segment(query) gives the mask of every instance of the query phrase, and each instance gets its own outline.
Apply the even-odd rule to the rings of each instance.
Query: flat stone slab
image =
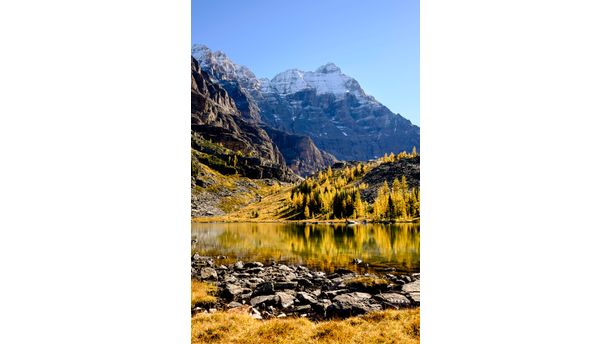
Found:
[[[312,295],[306,292],[298,292],[296,295],[296,296],[300,302],[309,304],[313,304],[317,302],[317,299]]]
[[[358,302],[370,299],[372,297],[370,294],[361,292],[351,292],[353,293],[342,294],[335,297],[333,299],[334,302]]]
[[[329,298],[332,298],[338,295],[343,293],[348,292],[348,289],[336,289],[338,290],[323,291],[323,295],[324,295]]]
[[[287,293],[283,292],[276,292],[276,294],[275,294],[278,298],[279,303],[282,308],[285,309],[293,305],[294,301],[294,297],[291,295]]]
[[[222,295],[226,298],[230,300],[234,300],[238,295],[242,294],[245,289],[238,285],[228,283],[224,289],[222,291]]]
[[[420,280],[416,280],[415,282],[408,283],[403,285],[402,288],[402,292],[406,293],[419,292],[420,292]]]
[[[373,297],[377,299],[391,304],[407,306],[411,304],[411,301],[405,296],[401,294],[397,293],[384,293],[382,294],[378,294]]]
[[[262,282],[264,283],[259,283],[253,291],[253,296],[262,295],[269,295],[274,293],[274,283],[270,282]]]
[[[251,306],[256,306],[263,303],[270,304],[276,304],[278,300],[278,296],[274,295],[262,295],[264,296],[259,296],[253,297],[250,301]]]
[[[203,280],[217,280],[218,276],[216,270],[212,268],[207,267],[202,269],[200,275]]]

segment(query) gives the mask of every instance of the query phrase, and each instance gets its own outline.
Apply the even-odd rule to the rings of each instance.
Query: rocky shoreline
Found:
[[[196,304],[192,307],[192,315],[201,312],[214,312],[222,310],[242,309],[257,319],[279,318],[293,316],[318,320],[334,318],[344,318],[377,310],[416,307],[420,306],[420,274],[395,274],[391,273],[383,275],[359,274],[347,269],[337,269],[332,273],[312,270],[304,266],[279,264],[272,262],[265,264],[258,262],[237,262],[233,264],[222,264],[226,257],[207,257],[194,254],[191,260],[191,269],[192,279],[211,283],[217,286],[217,300],[214,305]]]

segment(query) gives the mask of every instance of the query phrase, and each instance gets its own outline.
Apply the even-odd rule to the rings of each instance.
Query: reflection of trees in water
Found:
[[[219,249],[215,254],[233,254],[246,258],[267,259],[265,258],[284,259],[297,263],[307,264],[322,269],[331,270],[335,267],[348,266],[354,258],[360,258],[371,264],[393,265],[410,269],[419,267],[420,242],[419,224],[375,224],[348,226],[344,225],[284,224],[261,224],[251,223],[233,224],[206,224],[223,228],[223,232],[212,239],[216,244],[202,246]],[[193,228],[197,232],[199,228]]]
[[[347,265],[353,258],[357,257],[373,263],[399,263],[408,268],[419,266],[420,243],[419,224],[405,224],[385,225],[379,224],[363,226],[340,226],[310,225],[301,224],[299,225],[284,225],[281,230],[285,234],[283,239],[292,242],[291,252],[305,259],[320,259],[324,261],[331,261],[336,260],[337,265]]]

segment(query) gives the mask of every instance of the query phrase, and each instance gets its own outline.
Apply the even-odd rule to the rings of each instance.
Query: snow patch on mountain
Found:
[[[223,51],[213,51],[203,44],[192,44],[191,55],[200,63],[203,70],[208,71],[217,81],[224,80],[237,80],[243,86],[249,90],[259,90],[263,88],[265,83],[268,89],[269,80],[265,79],[258,79],[250,69],[244,66],[234,63]]]
[[[343,96],[349,93],[353,94],[359,99],[364,99],[368,98],[356,80],[342,73],[340,69],[334,63],[329,63],[320,67],[313,72],[309,71],[305,72],[297,69],[290,69],[275,76],[270,82],[269,90],[282,95],[291,94],[308,89],[312,89],[318,94],[333,94],[339,96]]]
[[[236,80],[253,95],[258,93],[269,94],[276,94],[284,96],[305,90],[313,90],[318,94],[332,94],[341,99],[350,94],[354,95],[361,104],[379,105],[374,97],[367,95],[355,79],[342,73],[341,69],[333,63],[328,63],[321,66],[314,71],[302,71],[298,69],[291,69],[278,74],[272,79],[263,78],[258,79],[249,68],[236,64],[222,51],[213,51],[203,44],[193,44],[191,54],[202,66],[203,70],[209,71],[212,76],[218,81],[223,80]]]

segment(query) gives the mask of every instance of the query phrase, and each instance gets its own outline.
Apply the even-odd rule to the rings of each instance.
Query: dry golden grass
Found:
[[[277,187],[273,189],[269,187],[266,194],[261,200],[260,202],[252,203],[238,210],[234,213],[228,216],[234,219],[265,220],[276,220],[281,218],[283,214],[281,209],[289,203],[290,191],[293,185],[288,185],[283,187]],[[252,214],[256,211],[258,215],[257,218],[253,218]]]
[[[193,218],[192,221],[197,222],[284,222],[282,219],[284,215],[283,211],[283,207],[287,205],[290,195],[290,191],[293,185],[277,186],[279,185],[268,186],[263,183],[257,181],[253,181],[258,186],[257,193],[263,198],[258,202],[250,203],[249,200],[252,200],[254,194],[243,194],[239,197],[228,198],[221,200],[221,209],[228,211],[228,215],[202,218]],[[257,217],[253,216],[256,212]]]
[[[233,215],[216,217],[216,220],[225,221],[241,217],[247,219],[253,217],[251,212],[258,208],[253,208],[246,212],[242,211],[243,208],[251,204],[260,197],[264,198],[273,194],[278,194],[285,190],[290,190],[293,184],[279,183],[273,183],[269,186],[267,181],[251,179],[238,175],[224,175],[204,164],[199,164],[200,173],[202,178],[210,182],[205,187],[195,186],[195,193],[204,192],[208,192],[217,195],[218,199],[214,205],[225,212]]]
[[[205,282],[201,282],[192,280],[191,283],[191,307],[212,304],[216,301],[216,297],[214,295],[217,289],[214,285]]]
[[[388,285],[389,281],[381,278],[364,276],[359,276],[361,277],[356,277],[349,279],[345,281],[346,286],[351,287],[357,287],[363,289],[376,289]]]
[[[343,320],[335,320],[316,323],[303,318],[295,318],[275,319],[263,321],[256,320],[245,313],[237,313],[221,312],[210,314],[199,313],[192,318],[192,344],[201,343],[240,343],[249,344],[253,343],[292,344],[320,343],[325,344],[340,343],[344,344],[395,343],[411,344],[420,342],[420,316],[419,309],[409,309],[407,310],[390,310],[379,312],[375,312],[359,317],[355,317]]]

